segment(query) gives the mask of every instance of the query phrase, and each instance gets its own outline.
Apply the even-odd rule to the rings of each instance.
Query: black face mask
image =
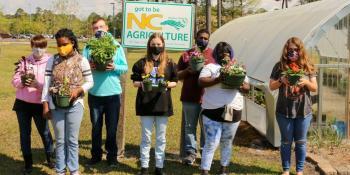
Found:
[[[164,47],[149,47],[151,53],[155,55],[159,55],[160,53],[164,51]]]
[[[207,47],[208,43],[208,41],[200,39],[196,40],[196,43],[198,47],[202,50],[203,50]]]
[[[106,35],[107,33],[103,31],[100,30],[96,32],[95,35],[96,38],[100,38]]]

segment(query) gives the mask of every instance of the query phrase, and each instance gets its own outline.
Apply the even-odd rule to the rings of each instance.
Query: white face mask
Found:
[[[39,48],[33,47],[32,49],[33,55],[36,57],[34,58],[39,58],[43,57],[46,52],[46,48]]]

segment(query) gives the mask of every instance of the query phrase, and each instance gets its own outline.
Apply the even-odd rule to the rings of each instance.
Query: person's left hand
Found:
[[[303,87],[310,83],[310,81],[304,78],[300,78],[297,85],[300,87]]]
[[[80,86],[79,88],[76,88],[71,90],[70,99],[69,101],[71,102],[78,98],[83,92],[83,90]]]
[[[115,67],[113,62],[109,63],[106,67],[106,70],[109,71],[114,70]]]

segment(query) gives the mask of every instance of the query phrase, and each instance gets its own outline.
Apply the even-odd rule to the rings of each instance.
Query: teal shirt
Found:
[[[115,69],[111,71],[99,71],[93,70],[92,73],[93,77],[94,85],[89,91],[89,94],[96,96],[108,96],[117,95],[122,93],[122,90],[120,82],[120,77],[121,75],[126,73],[128,69],[128,67],[123,48],[121,46],[115,39],[113,43],[119,46],[116,51],[113,57],[113,60]],[[91,52],[89,48],[85,47],[84,47],[82,55],[90,61],[91,57],[90,56]]]

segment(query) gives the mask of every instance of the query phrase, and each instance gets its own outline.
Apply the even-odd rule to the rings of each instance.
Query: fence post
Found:
[[[322,98],[323,92],[323,72],[324,70],[321,66],[319,69],[319,73],[318,90],[318,95],[317,112],[317,129],[321,129],[322,117],[322,110],[323,96]]]

